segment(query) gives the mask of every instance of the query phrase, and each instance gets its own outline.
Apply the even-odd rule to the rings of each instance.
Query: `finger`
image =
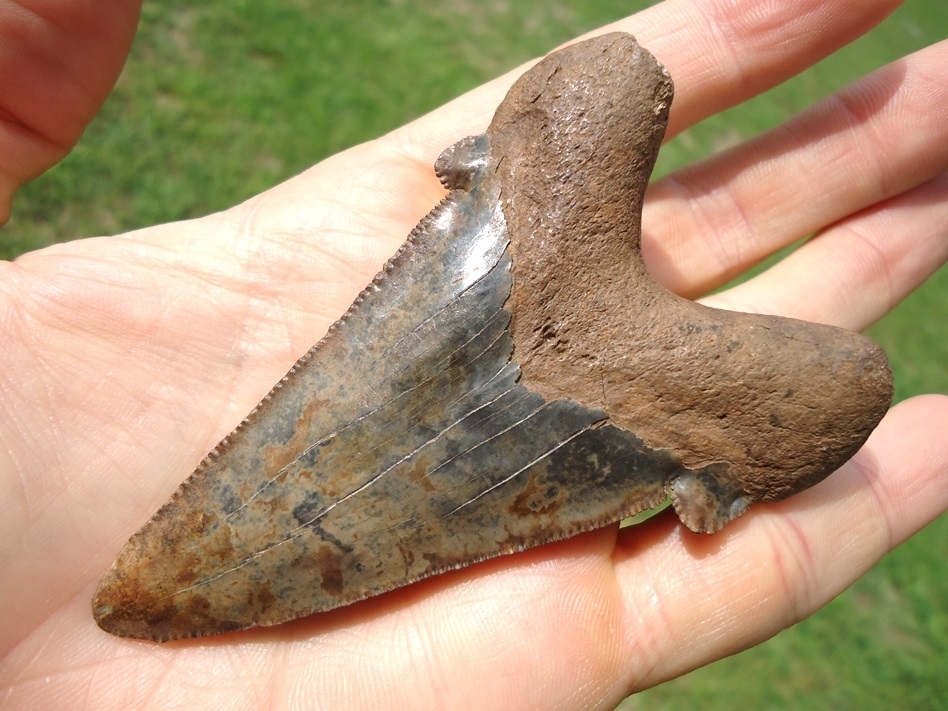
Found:
[[[880,22],[899,5],[900,1],[878,0],[861,3],[858,8],[847,2],[808,0],[792,3],[762,3],[757,0],[720,1],[716,0],[679,1],[669,0],[607,28],[630,32],[668,68],[675,83],[676,97],[671,113],[668,136],[672,136],[705,118],[744,101],[786,80],[864,34]]]
[[[64,157],[76,142],[103,102],[118,76],[133,38],[140,10],[140,0],[102,3],[89,0],[54,2],[47,0],[0,0],[0,161],[0,226],[7,221],[13,194],[22,184],[35,177]]]
[[[585,36],[612,31],[630,32],[668,68],[677,88],[668,131],[671,136],[707,116],[738,103],[789,78],[869,30],[900,4],[895,0],[874,0],[854,5],[843,0],[803,0],[793,3],[761,3],[757,0],[718,1],[714,0],[668,0]],[[530,65],[524,65],[389,135],[414,159],[428,166],[439,152],[459,138],[485,130],[495,109],[514,80]]]
[[[677,293],[694,297],[728,281],[773,252],[847,216],[921,184],[948,169],[948,86],[943,69],[948,59],[948,42],[942,42],[894,63],[853,84],[781,126],[745,144],[659,180],[650,187],[644,214],[643,249],[654,277]]]
[[[857,11],[844,2],[806,2],[788,7],[776,4],[761,13],[758,2],[749,0],[721,5],[709,1],[693,3],[671,0],[598,31],[622,29],[638,35],[672,70],[679,91],[673,112],[680,127],[707,114],[711,105],[718,107],[737,102],[787,77],[859,35],[881,20],[898,3],[888,0],[861,3]],[[373,153],[386,159],[359,164],[341,179],[337,171],[355,151],[349,151],[325,164],[320,165],[252,203],[256,221],[273,226],[283,235],[296,233],[287,222],[298,222],[302,211],[298,202],[290,208],[281,195],[309,194],[329,187],[333,194],[354,183],[370,187],[379,199],[395,194],[395,204],[383,204],[371,214],[371,239],[357,242],[358,258],[352,259],[352,239],[341,245],[350,263],[360,265],[353,283],[363,284],[432,205],[432,200],[442,189],[430,168],[437,155],[460,137],[483,131],[513,80],[525,70],[523,66],[371,144]],[[327,235],[337,226],[350,235],[354,216],[349,213],[321,212],[317,220]],[[411,189],[392,193],[392,186],[411,185]],[[347,298],[353,295],[351,286],[342,292]],[[793,41],[783,41],[792,33]]]
[[[745,518],[714,537],[700,537],[670,526],[656,545],[641,549],[634,529],[623,529],[617,550],[617,575],[625,593],[628,619],[626,655],[652,663],[645,675],[629,679],[632,689],[647,687],[758,643],[816,611],[863,574],[886,553],[948,509],[948,439],[944,438],[944,422],[948,421],[948,396],[924,396],[903,402],[891,410],[864,447],[850,462],[817,486],[779,504],[760,505]]]
[[[709,305],[734,310],[781,315],[835,325],[854,330],[863,330],[888,312],[948,260],[948,174],[944,173],[927,183],[831,226],[764,273],[738,286],[704,300]]]

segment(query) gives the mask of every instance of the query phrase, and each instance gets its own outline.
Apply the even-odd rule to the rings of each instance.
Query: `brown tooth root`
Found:
[[[670,449],[687,468],[713,467],[714,475],[688,476],[671,488],[679,514],[693,530],[717,530],[730,516],[705,518],[704,496],[717,504],[722,495],[740,497],[737,514],[750,502],[782,499],[819,481],[855,453],[881,418],[891,401],[892,381],[885,354],[869,339],[842,329],[788,319],[715,310],[676,297],[649,279],[640,252],[640,215],[645,189],[663,134],[673,86],[660,66],[630,40],[613,36],[599,39],[583,65],[549,62],[546,71],[533,71],[514,86],[488,131],[493,148],[504,157],[498,169],[515,267],[511,301],[512,333],[525,384],[548,399],[567,398],[606,411],[614,425],[635,433],[651,446]],[[524,151],[522,135],[539,136]],[[566,92],[582,100],[563,101]]]
[[[485,135],[460,140],[440,157],[435,170],[452,193],[425,219],[347,313],[198,468],[173,497],[127,544],[101,583],[92,605],[98,624],[113,634],[164,641],[274,624],[347,604],[450,569],[590,530],[660,503],[668,494],[685,525],[712,533],[757,501],[780,500],[820,480],[854,454],[885,412],[891,397],[891,378],[884,354],[866,338],[843,330],[793,320],[713,310],[679,298],[650,281],[640,256],[639,241],[642,198],[664,131],[673,88],[665,70],[628,35],[612,34],[570,46],[539,63],[514,85]]]

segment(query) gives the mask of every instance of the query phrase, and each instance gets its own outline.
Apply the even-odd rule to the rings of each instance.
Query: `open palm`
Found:
[[[632,530],[612,527],[429,580],[344,609],[268,629],[164,645],[113,638],[94,626],[89,603],[96,583],[123,543],[342,312],[443,192],[430,167],[440,150],[462,136],[482,131],[516,73],[500,79],[373,143],[354,148],[231,210],[197,220],[58,246],[0,265],[0,562],[3,566],[0,696],[14,706],[40,708],[262,708],[611,708],[627,694],[757,643],[819,608],[948,505],[948,397],[918,397],[892,410],[860,453],[830,479],[785,503],[758,507],[714,537],[697,537],[664,515]],[[888,67],[763,137],[661,180],[651,187],[644,216],[643,250],[655,278],[678,293],[696,298],[805,234],[819,235],[767,273],[707,301],[719,307],[784,314],[860,330],[881,316],[946,260],[948,212],[948,43],[941,43]],[[632,33],[668,67],[677,85],[670,135],[774,85],[869,29],[895,2],[799,2],[777,10],[748,0],[730,3],[669,1],[609,27]],[[46,107],[16,96],[18,122],[0,126],[0,145],[18,168],[0,167],[7,193],[58,157],[34,132]],[[93,61],[102,78],[81,95],[87,104],[100,101],[120,64],[127,38]],[[57,134],[60,155],[91,115],[86,108],[68,115]],[[136,5],[130,4],[115,25],[129,29]],[[77,24],[76,41],[103,41]]]

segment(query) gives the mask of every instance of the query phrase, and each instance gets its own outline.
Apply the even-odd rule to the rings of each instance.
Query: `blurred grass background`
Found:
[[[112,234],[147,225],[201,215],[230,206],[351,145],[378,136],[566,40],[653,3],[615,0],[488,2],[469,0],[302,0],[187,3],[176,0],[155,0],[145,4],[141,26],[130,60],[112,96],[71,156],[21,191],[9,225],[0,232],[0,258],[9,259],[57,241],[98,234]],[[758,647],[628,699],[621,709],[729,709],[733,707],[797,709],[948,709],[948,575],[948,521],[944,517],[878,564],[874,570],[815,616]],[[658,172],[667,172],[769,128],[823,96],[883,64],[948,36],[948,4],[942,0],[911,0],[872,33],[783,86],[686,131],[663,149]],[[898,400],[922,392],[948,392],[948,340],[945,336],[948,271],[945,267],[871,331],[893,359]]]

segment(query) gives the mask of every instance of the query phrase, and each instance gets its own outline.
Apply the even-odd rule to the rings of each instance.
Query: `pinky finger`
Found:
[[[948,409],[948,396],[930,395],[909,399],[892,409],[857,455],[825,481],[790,499],[754,509],[721,540],[666,533],[653,545],[643,549],[632,529],[622,529],[615,557],[617,578],[623,590],[628,620],[626,657],[648,661],[646,675],[629,679],[631,690],[645,688],[761,642],[815,612],[871,568],[884,555],[946,511],[948,507],[948,446],[943,436]],[[652,532],[663,533],[657,520]]]

